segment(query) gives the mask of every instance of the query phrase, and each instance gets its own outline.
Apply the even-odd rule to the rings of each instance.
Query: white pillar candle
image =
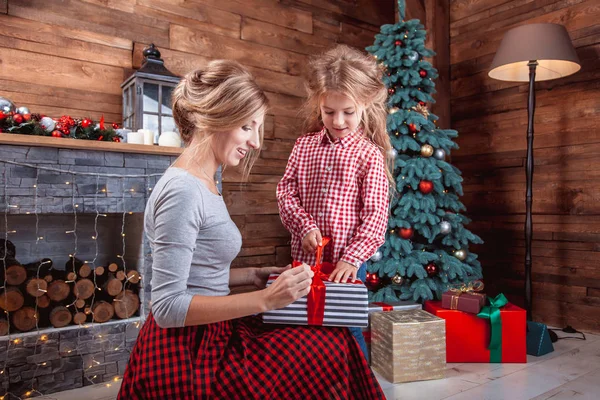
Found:
[[[138,144],[144,144],[144,141],[143,132],[139,131],[132,131],[127,134],[127,143]]]
[[[140,129],[142,130],[138,130],[143,132],[143,143],[147,145],[153,145],[154,143],[154,135],[155,135],[153,131],[148,129]]]

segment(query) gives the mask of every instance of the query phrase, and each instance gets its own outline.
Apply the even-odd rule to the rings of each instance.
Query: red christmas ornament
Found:
[[[52,131],[51,135],[53,136],[51,137],[61,138],[63,136],[62,132],[58,130],[54,130],[55,131]]]
[[[388,91],[389,94],[392,95],[395,93],[395,89],[393,88],[389,88]]]
[[[31,114],[24,114],[22,115],[24,120],[26,121],[30,121],[31,119]]]
[[[412,123],[408,125],[408,128],[410,133],[414,133],[418,132],[418,130],[415,124]]]
[[[117,123],[112,123],[113,130],[114,129],[118,129],[118,127],[119,127]]]
[[[427,71],[423,70],[421,70],[420,69],[419,74],[421,78],[425,78],[427,75]]]
[[[81,127],[85,128],[89,127],[92,123],[92,121],[86,118],[81,121]]]
[[[424,194],[428,194],[432,192],[434,187],[433,182],[425,180],[424,180],[419,183],[419,190]]]
[[[100,141],[102,141],[104,137],[102,134],[101,136],[99,136],[97,140]]]
[[[120,142],[121,141],[119,137],[114,137],[112,140],[115,142]]]
[[[5,113],[0,111],[0,121],[4,120],[8,115],[9,114],[5,114]]]
[[[402,46],[403,44],[403,42],[399,40],[396,40],[395,43],[396,46]]]
[[[422,101],[419,101],[419,105],[424,106],[426,106],[426,103]]]
[[[375,273],[367,273],[366,283],[370,288],[374,288],[378,286],[380,282],[379,276]]]
[[[19,124],[21,124],[22,123],[24,119],[22,115],[17,113],[15,114],[14,114],[12,118],[13,118],[14,123]]]
[[[433,277],[437,275],[438,275],[439,270],[438,266],[432,263],[429,263],[425,268],[426,271],[429,277]]]
[[[407,240],[413,237],[414,233],[414,230],[411,228],[401,228],[400,231],[399,236],[402,238]]]

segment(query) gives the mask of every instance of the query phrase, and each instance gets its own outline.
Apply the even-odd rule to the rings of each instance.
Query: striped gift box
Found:
[[[323,282],[326,288],[325,301],[325,306],[322,326],[363,327],[368,326],[368,298],[367,287],[358,279],[355,283],[335,283],[327,281]],[[262,315],[264,323],[281,324],[308,325],[307,297],[305,296],[282,309],[268,311]],[[268,278],[267,287],[277,278],[278,274],[274,274]]]

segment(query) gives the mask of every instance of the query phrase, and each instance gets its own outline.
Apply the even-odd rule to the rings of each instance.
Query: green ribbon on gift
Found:
[[[490,351],[490,363],[500,363],[502,360],[502,322],[500,308],[506,305],[508,302],[507,298],[502,293],[493,298],[488,298],[490,305],[488,306],[484,306],[481,311],[476,316],[480,318],[489,319],[491,327],[491,331],[490,342],[488,348]]]

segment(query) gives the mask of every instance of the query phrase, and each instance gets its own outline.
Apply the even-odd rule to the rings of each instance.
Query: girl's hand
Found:
[[[272,284],[263,291],[265,296],[265,304],[267,310],[280,309],[292,303],[298,299],[307,295],[310,291],[311,284],[314,274],[308,265],[302,264],[303,265],[285,270]]]
[[[334,270],[329,277],[329,281],[338,283],[341,282],[346,283],[348,280],[348,278],[351,278],[353,283],[357,277],[358,268],[348,263],[343,261],[339,261],[336,265]]]
[[[315,253],[318,246],[322,245],[322,236],[320,230],[316,229],[307,233],[304,237],[302,241],[302,248],[305,253]]]
[[[265,289],[268,278],[271,274],[280,274],[287,270],[291,269],[291,264],[284,267],[261,267],[253,268],[253,277],[252,281],[255,287],[261,289]]]

